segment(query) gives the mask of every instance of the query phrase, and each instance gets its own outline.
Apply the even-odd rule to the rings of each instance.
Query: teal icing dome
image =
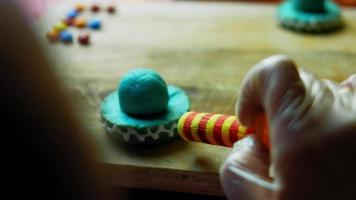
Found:
[[[160,114],[160,113],[164,113],[167,109],[169,97],[166,83],[158,73],[150,69],[144,68],[139,68],[130,71],[123,77],[118,88],[119,99],[119,103],[122,109],[125,113],[134,117],[142,117],[142,118]]]

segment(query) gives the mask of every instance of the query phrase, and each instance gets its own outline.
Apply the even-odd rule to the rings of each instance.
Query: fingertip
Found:
[[[297,67],[295,63],[292,59],[285,55],[274,55],[263,60],[259,63],[260,67],[264,69],[265,77],[267,77],[276,73],[277,72],[282,72],[287,74],[285,75],[293,75],[294,78],[296,74],[297,75],[299,76],[299,75]]]
[[[281,54],[277,54],[266,58],[262,60],[262,61],[257,64],[260,65],[269,66],[282,65],[295,65],[292,59],[286,55]]]
[[[267,91],[275,88],[270,88],[270,86],[277,81],[278,83],[277,88],[281,88],[286,83],[290,80],[295,81],[300,79],[299,76],[298,70],[294,62],[288,56],[284,55],[275,55],[264,59],[255,65],[246,75],[242,83],[241,89],[239,91],[239,99],[236,105],[235,110],[239,120],[244,125],[252,128],[255,124],[256,116],[263,114],[265,111],[265,106],[266,96],[272,91]]]

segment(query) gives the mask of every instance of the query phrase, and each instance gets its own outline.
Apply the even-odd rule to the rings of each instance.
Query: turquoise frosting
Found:
[[[312,32],[322,32],[335,29],[341,27],[342,25],[340,9],[337,5],[329,0],[287,0],[278,7],[277,17],[280,23],[285,27],[299,31]]]
[[[130,127],[137,128],[145,128],[169,123],[179,119],[185,112],[189,111],[190,105],[189,100],[185,92],[181,89],[175,86],[169,85],[167,86],[168,92],[168,96],[169,98],[167,107],[165,112],[158,115],[153,116],[150,118],[140,118],[134,117],[126,113],[122,108],[119,103],[118,99],[120,99],[120,94],[116,90],[105,98],[101,105],[101,113],[102,117],[109,122],[114,125]]]
[[[291,0],[291,1],[294,5],[296,9],[301,11],[308,12],[312,12],[316,13],[318,12],[320,13],[325,12],[325,0]]]
[[[121,109],[127,114],[132,116],[141,118],[150,117],[157,115],[166,111],[168,104],[168,92],[166,83],[158,73],[150,69],[144,68],[139,68],[130,71],[123,77],[118,88],[118,96]]]

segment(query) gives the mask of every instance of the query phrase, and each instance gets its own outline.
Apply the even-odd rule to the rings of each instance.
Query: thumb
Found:
[[[228,157],[220,169],[220,179],[225,193],[229,199],[250,200],[259,199],[272,199],[272,198],[277,187],[272,181],[268,174],[269,166],[269,157],[267,149],[261,143],[255,135],[251,135],[235,143],[233,151]]]

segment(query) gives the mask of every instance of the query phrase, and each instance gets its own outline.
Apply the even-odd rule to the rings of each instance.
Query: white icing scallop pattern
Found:
[[[310,20],[306,21],[298,20],[293,18],[287,19],[282,17],[284,16],[280,15],[277,15],[277,20],[281,25],[300,31],[304,31],[319,32],[321,31],[339,27],[341,25],[338,19],[329,20],[325,22],[324,22],[320,20]]]
[[[130,136],[133,135],[141,142],[145,142],[146,138],[147,138],[151,137],[152,139],[157,140],[159,139],[159,134],[163,132],[169,134],[167,135],[171,138],[176,135],[174,130],[177,128],[177,123],[173,123],[169,129],[165,128],[164,125],[160,125],[155,131],[150,130],[153,128],[147,128],[146,131],[148,133],[143,134],[137,133],[139,132],[135,129],[130,127],[121,128],[115,125],[111,127],[106,123],[105,124],[106,131],[110,132],[111,133],[121,134],[122,135],[125,142],[129,142],[130,140]],[[122,129],[126,129],[125,131]]]

